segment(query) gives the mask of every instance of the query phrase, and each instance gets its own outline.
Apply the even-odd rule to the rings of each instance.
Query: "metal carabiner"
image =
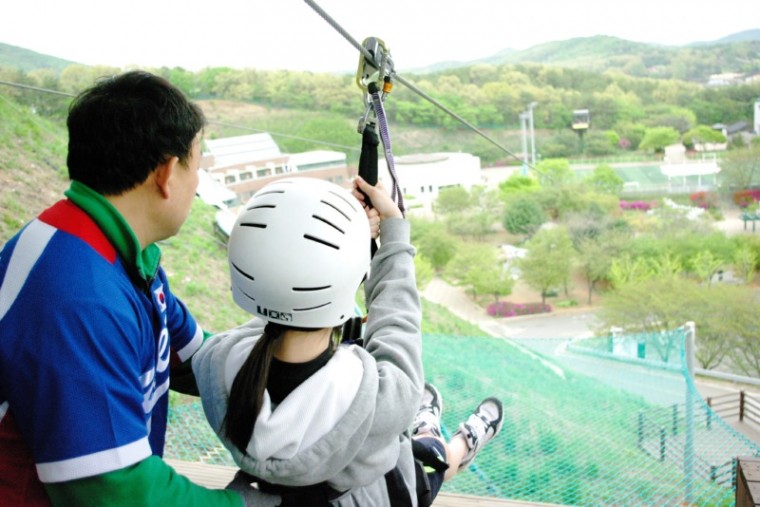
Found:
[[[363,41],[362,46],[371,56],[371,60],[365,56],[365,52],[361,52],[357,71],[356,80],[357,86],[364,91],[364,101],[365,109],[363,114],[360,118],[357,130],[361,134],[367,125],[375,125],[375,120],[370,118],[370,113],[374,118],[374,109],[372,103],[372,98],[369,92],[368,87],[369,83],[375,82],[379,90],[389,91],[390,87],[387,84],[393,71],[393,61],[385,44],[381,39],[374,37],[368,37]]]
[[[357,84],[366,94],[369,81],[376,81],[378,89],[382,89],[384,80],[386,76],[390,76],[393,71],[393,61],[385,44],[381,39],[374,37],[368,37],[363,41],[362,45],[368,53],[373,57],[372,62],[365,57],[365,52],[361,52],[359,62],[356,79]]]

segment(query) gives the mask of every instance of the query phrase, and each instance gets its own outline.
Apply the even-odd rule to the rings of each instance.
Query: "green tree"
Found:
[[[646,132],[646,126],[640,123],[636,123],[629,121],[624,121],[615,125],[615,130],[620,136],[619,146],[624,149],[637,150]]]
[[[694,148],[699,145],[703,145],[707,143],[726,143],[726,137],[719,131],[705,125],[698,125],[683,134],[682,139],[683,144],[688,148]]]
[[[71,64],[61,71],[59,80],[61,92],[62,91],[74,94],[78,94],[86,88],[90,87],[98,78],[118,74],[120,69],[108,66],[87,66],[79,64]]]
[[[483,244],[474,244],[459,248],[456,255],[449,264],[447,271],[458,280],[460,285],[464,286],[474,297],[487,294],[492,295],[498,303],[499,297],[512,293],[513,281],[498,254],[498,250],[492,246]]]
[[[465,188],[458,186],[441,189],[438,196],[433,204],[433,211],[437,214],[445,215],[453,213],[460,213],[471,206],[471,198],[469,193]]]
[[[684,270],[683,265],[679,257],[668,252],[667,252],[660,256],[648,259],[652,276],[670,276],[682,274]]]
[[[608,279],[613,261],[624,247],[628,240],[625,234],[617,231],[606,231],[599,235],[582,237],[576,246],[578,264],[587,282],[587,304],[592,305],[592,295],[598,282]]]
[[[619,140],[619,139],[613,143],[609,134],[610,131],[603,132],[591,131],[585,135],[584,142],[584,153],[590,156],[600,156],[609,155],[615,152],[617,147],[616,144]],[[617,138],[616,134],[614,137]]]
[[[723,263],[721,259],[717,258],[710,250],[703,250],[698,253],[693,260],[694,271],[699,281],[711,285],[713,277],[721,267]]]
[[[736,355],[737,348],[741,350],[739,355],[747,357],[760,353],[750,342],[756,341],[756,328],[747,327],[760,325],[760,319],[756,318],[757,310],[751,307],[757,303],[757,298],[753,291],[745,287],[727,284],[716,284],[709,288],[702,287],[702,300],[696,303],[702,307],[694,307],[693,318],[696,325],[696,347],[695,356],[704,369],[710,369],[719,366],[727,356],[731,357]],[[757,375],[758,371],[749,368],[741,370],[748,375]],[[751,360],[741,364],[748,365]]]
[[[745,375],[756,377],[760,376],[760,340],[757,340],[757,331],[760,327],[760,313],[757,309],[760,302],[757,293],[745,286],[733,287],[728,286],[734,291],[734,297],[730,300],[724,297],[724,303],[731,311],[725,312],[723,304],[719,310],[723,324],[731,324],[731,330],[729,336],[729,355],[733,364]]]
[[[512,234],[520,234],[528,236],[532,235],[547,219],[547,217],[537,200],[529,195],[521,195],[509,200],[505,206],[503,217],[503,224],[505,229]]]
[[[721,169],[720,176],[720,184],[722,188],[728,191],[746,189],[751,187],[760,183],[760,143],[753,143],[749,148],[733,150],[729,152],[721,159],[720,164]]]
[[[599,192],[615,195],[619,195],[623,187],[624,181],[615,171],[610,165],[603,164],[596,167],[590,176],[586,178],[586,183]]]
[[[416,284],[418,291],[423,291],[433,278],[435,274],[435,271],[430,261],[422,254],[417,254],[414,259],[415,272]]]
[[[679,276],[665,276],[644,279],[627,284],[622,288],[607,294],[602,302],[602,307],[596,314],[603,327],[620,327],[627,333],[649,333],[651,340],[651,344],[659,358],[664,361],[671,359],[678,349],[679,344],[671,331],[688,322],[694,320],[703,300],[700,296],[700,288],[695,282],[687,280]]]
[[[502,205],[498,195],[498,191],[488,190],[482,186],[473,186],[469,192],[461,187],[454,187],[443,189],[433,204],[434,211],[441,216],[449,232],[461,236],[469,236],[482,237],[491,231],[494,223],[498,220]]]
[[[665,147],[676,143],[681,138],[677,130],[671,127],[654,127],[647,130],[639,146],[639,150],[651,150],[657,153],[663,152]]]
[[[560,158],[554,159],[546,159],[537,163],[535,171],[539,182],[542,187],[559,186],[574,181],[574,174],[567,159]]]
[[[738,277],[748,283],[753,280],[756,272],[758,257],[754,250],[748,245],[744,245],[739,247],[736,251],[733,259],[734,263],[734,268]]]
[[[646,261],[640,257],[634,257],[628,253],[625,253],[620,256],[613,259],[610,266],[608,276],[612,285],[615,289],[619,289],[630,284],[640,282],[649,279],[653,276],[651,269]]]
[[[672,105],[672,102],[664,101],[656,105],[647,108],[647,116],[641,121],[649,127],[658,128],[670,128],[676,131],[677,134],[688,131],[696,124],[696,115],[689,109]]]
[[[573,249],[569,234],[564,227],[556,227],[549,229],[544,229],[536,233],[526,245],[528,251],[525,257],[518,261],[517,265],[520,270],[521,276],[528,286],[541,293],[542,303],[546,303],[546,296],[550,289],[564,285],[566,286],[573,260]]]
[[[447,232],[442,224],[438,222],[430,223],[412,239],[419,252],[429,261],[435,270],[442,270],[454,256],[457,250],[458,240]]]
[[[526,192],[534,192],[540,190],[540,184],[534,177],[527,175],[522,175],[517,172],[512,174],[505,180],[499,183],[498,187],[501,193],[505,198]]]

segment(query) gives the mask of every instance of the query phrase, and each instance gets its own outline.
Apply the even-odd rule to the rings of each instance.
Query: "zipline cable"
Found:
[[[0,80],[0,85],[5,85],[18,88],[41,92],[53,94],[69,97],[75,97],[75,94],[49,89],[32,86],[19,83],[8,82],[6,81]]]
[[[242,130],[265,133],[275,136],[285,138],[310,142],[317,143],[321,145],[329,146],[346,150],[355,151],[359,151],[359,149],[354,146],[348,146],[340,144],[308,138],[286,134],[271,131],[222,122],[218,121],[208,120],[207,123],[225,127],[234,128]]]
[[[276,132],[223,122],[210,120],[206,123],[220,126],[255,132],[268,133],[273,136],[303,141],[310,142],[321,145],[334,147],[355,152],[359,150],[355,147],[319,140],[297,136]],[[5,85],[11,87],[38,92],[58,95],[73,98],[77,96],[76,94],[56,90],[0,80],[0,85]]]
[[[449,115],[500,149],[533,170],[539,172],[535,167],[527,163],[510,150],[499,143],[491,137],[486,134],[459,115],[438,101],[398,74],[395,70],[391,70],[392,78],[407,87],[407,88]],[[311,8],[340,34],[367,59],[379,68],[372,53],[370,52],[360,44],[339,24],[313,0],[304,0]]]

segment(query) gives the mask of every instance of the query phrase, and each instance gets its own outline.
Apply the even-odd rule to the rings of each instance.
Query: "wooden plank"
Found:
[[[197,484],[214,489],[222,489],[230,482],[238,469],[234,467],[207,464],[203,463],[166,459],[165,461],[177,471]],[[537,506],[550,507],[550,504],[544,504],[494,498],[490,498],[441,492],[432,506],[437,507],[524,507]]]
[[[440,492],[434,502],[432,507],[468,507],[470,506],[477,507],[551,507],[550,504],[546,504],[513,500],[457,494]]]
[[[164,459],[168,464],[173,467],[176,471],[190,479],[194,483],[213,489],[222,489],[231,481],[238,469],[234,467],[207,464],[196,462],[192,462],[170,459]]]

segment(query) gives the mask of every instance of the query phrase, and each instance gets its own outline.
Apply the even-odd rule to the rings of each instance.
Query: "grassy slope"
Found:
[[[245,135],[255,133],[250,129],[269,130],[283,152],[290,153],[311,150],[330,150],[347,151],[348,164],[358,165],[361,137],[356,131],[356,120],[330,112],[300,111],[264,107],[259,105],[216,100],[199,101],[210,122],[205,134],[211,138]],[[454,129],[446,130],[427,128],[417,128],[392,124],[390,130],[394,156],[400,156],[423,152],[460,152],[480,154],[485,166],[497,160],[516,165],[520,162],[472,131],[465,129]],[[517,129],[484,129],[488,135],[514,153],[520,152],[521,132]],[[344,149],[298,140],[288,136],[295,136],[328,141],[348,148]],[[551,134],[547,131],[537,131],[537,139]],[[357,103],[357,118],[360,111],[361,104]],[[287,134],[281,137],[276,133]],[[227,125],[242,127],[235,128]]]
[[[62,124],[49,121],[36,115],[0,94],[0,245],[4,242],[22,225],[35,216],[42,209],[57,200],[67,185],[64,173],[67,136]]]

